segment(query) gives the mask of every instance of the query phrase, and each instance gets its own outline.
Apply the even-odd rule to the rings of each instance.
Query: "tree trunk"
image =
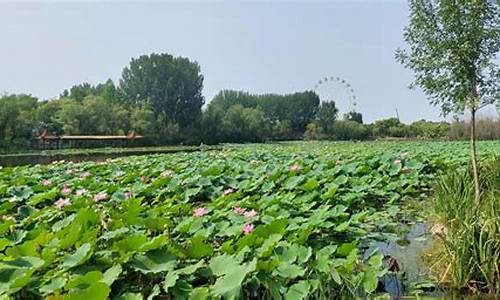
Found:
[[[479,204],[480,200],[480,190],[479,175],[477,155],[476,144],[476,120],[475,120],[477,108],[472,108],[471,111],[471,134],[470,138],[471,152],[472,163],[473,173],[473,178],[475,190],[475,200],[476,204]]]

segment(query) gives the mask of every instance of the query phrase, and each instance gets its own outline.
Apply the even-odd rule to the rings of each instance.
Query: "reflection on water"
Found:
[[[0,166],[7,167],[26,165],[49,164],[53,162],[62,160],[75,162],[88,161],[94,161],[98,162],[118,157],[139,155],[160,154],[165,154],[181,152],[193,152],[207,150],[221,150],[219,146],[208,146],[203,147],[191,146],[187,146],[182,148],[162,149],[137,149],[139,150],[129,149],[123,151],[120,149],[110,152],[69,153],[45,155],[43,154],[32,154],[10,155],[0,155]]]
[[[0,158],[0,165],[6,167],[25,165],[48,164],[53,162],[62,160],[69,161],[78,162],[90,160],[91,161],[104,161],[109,158],[114,158],[119,157],[124,155],[119,153],[117,154],[80,154],[70,155],[66,154],[62,155],[52,155],[48,156],[42,155],[11,156],[4,156]]]
[[[426,223],[418,222],[411,225],[401,224],[398,229],[399,233],[397,237],[392,237],[382,241],[373,241],[368,244],[365,254],[367,257],[377,249],[384,254],[384,258],[385,267],[391,271],[381,278],[380,282],[386,292],[390,294],[393,300],[409,294],[409,287],[414,284],[429,281],[429,274],[428,269],[422,259],[422,254],[429,250],[433,243],[432,238],[428,232]],[[439,294],[432,295],[434,296],[444,296]]]

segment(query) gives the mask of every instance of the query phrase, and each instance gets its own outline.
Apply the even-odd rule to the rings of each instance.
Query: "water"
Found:
[[[126,156],[138,155],[161,154],[165,154],[181,152],[192,152],[206,150],[220,150],[220,147],[215,146],[203,148],[194,146],[192,147],[182,147],[166,149],[145,148],[137,149],[130,148],[125,150],[120,148],[116,149],[116,151],[109,151],[109,149],[105,149],[100,152],[95,150],[87,152],[83,151],[79,153],[74,153],[44,154],[40,153],[5,155],[0,155],[0,166],[6,167],[10,167],[24,165],[49,164],[53,162],[62,160],[75,162],[88,161],[94,161],[99,162],[114,158]]]
[[[426,265],[422,259],[422,255],[432,247],[433,241],[426,224],[422,222],[418,222],[409,225],[400,223],[396,237],[392,237],[382,241],[373,241],[368,244],[365,254],[367,256],[377,249],[384,254],[384,259],[385,267],[391,271],[381,278],[380,282],[386,292],[394,299],[411,294],[412,286],[419,283],[429,282],[429,271]],[[444,296],[439,293],[434,293],[428,296]]]

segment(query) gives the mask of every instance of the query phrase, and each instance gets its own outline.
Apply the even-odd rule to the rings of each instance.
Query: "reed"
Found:
[[[445,175],[436,183],[432,209],[437,221],[433,228],[440,241],[439,250],[433,257],[434,262],[433,269],[441,281],[450,283],[453,287],[469,292],[476,292],[496,294],[500,293],[500,157],[484,162],[481,172],[482,197],[479,206],[474,201],[474,191],[471,174],[468,169],[461,170]]]

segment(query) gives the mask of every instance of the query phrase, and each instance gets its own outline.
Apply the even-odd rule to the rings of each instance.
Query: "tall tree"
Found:
[[[351,110],[351,111],[345,114],[344,115],[344,120],[357,122],[358,123],[363,124],[363,121],[362,114],[353,110]]]
[[[108,79],[105,83],[100,83],[94,86],[89,83],[85,82],[80,84],[74,85],[68,90],[64,90],[60,97],[63,98],[70,98],[74,99],[78,101],[82,101],[88,96],[92,95],[101,97],[107,101],[114,102],[118,102],[121,98],[121,94],[119,88],[117,88],[112,80]]]
[[[281,95],[277,94],[264,94],[260,95],[250,94],[246,92],[229,90],[223,90],[217,94],[208,106],[210,113],[214,112],[213,107],[220,111],[226,111],[230,107],[237,104],[247,108],[256,108],[264,112],[266,118],[277,128],[285,129],[286,126],[293,131],[291,135],[297,136],[301,136],[306,129],[307,124],[313,121],[320,101],[318,95],[312,91],[307,91],[290,94]]]
[[[317,121],[319,126],[322,128],[323,132],[329,135],[332,134],[333,125],[337,118],[338,110],[336,106],[334,101],[329,101],[331,102],[322,102],[319,106],[316,116]]]
[[[182,127],[192,125],[200,116],[202,107],[204,103],[204,99],[202,95],[203,79],[198,63],[190,61],[189,59],[181,57],[174,57],[168,54],[153,54],[149,55],[145,55],[132,59],[129,66],[124,68],[120,82],[120,86],[123,92],[124,100],[137,105],[141,105],[148,104],[153,110],[157,116],[163,114],[167,123],[177,124]]]
[[[413,70],[415,74],[413,85],[421,87],[429,97],[432,104],[440,106],[443,114],[469,112],[471,116],[471,132],[470,136],[471,156],[475,189],[475,201],[479,204],[480,196],[480,190],[476,144],[476,112],[486,105],[497,101],[500,93],[500,70],[496,60],[496,56],[500,50],[500,3],[495,0],[409,0],[410,16],[409,24],[404,31],[404,39],[409,45],[409,50],[398,50],[395,57],[405,66]]]
[[[17,146],[23,146],[30,138],[33,133],[34,125],[33,115],[37,104],[37,98],[33,97],[30,95],[21,94],[19,95],[7,95],[0,98],[0,146],[3,146],[7,148],[13,148]]]

